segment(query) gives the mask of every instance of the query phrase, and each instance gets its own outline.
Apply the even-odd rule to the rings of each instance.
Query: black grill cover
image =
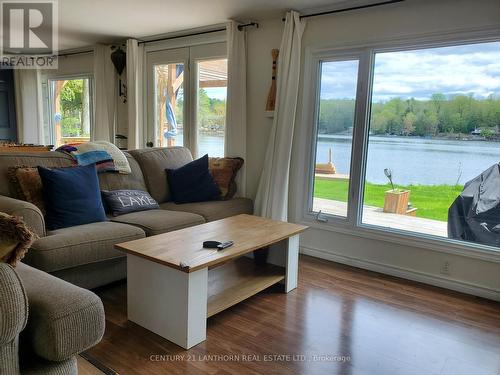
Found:
[[[466,183],[462,192],[450,207],[448,213],[448,237],[454,239],[469,241],[496,246],[500,246],[500,163],[491,167],[475,178]]]

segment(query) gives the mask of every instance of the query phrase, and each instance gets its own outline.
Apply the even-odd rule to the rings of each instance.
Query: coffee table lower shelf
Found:
[[[218,267],[209,270],[208,275],[208,294],[207,317],[210,317],[248,298],[273,285],[285,279],[286,269],[272,264],[256,265],[253,260],[247,257],[242,257]]]

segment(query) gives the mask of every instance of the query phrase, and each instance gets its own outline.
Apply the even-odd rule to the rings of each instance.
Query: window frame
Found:
[[[298,181],[295,195],[297,204],[291,210],[295,220],[316,229],[371,239],[386,241],[419,248],[458,255],[500,263],[500,249],[492,246],[456,240],[368,224],[362,223],[362,216],[369,132],[375,56],[377,53],[407,51],[427,48],[453,46],[500,41],[500,28],[478,30],[436,35],[427,35],[375,42],[369,41],[355,45],[341,45],[334,47],[306,47],[305,52],[302,78],[304,83],[302,95],[303,107],[301,118],[301,126],[298,133],[305,151],[299,155],[298,167],[306,172],[306,181]],[[345,59],[354,54],[360,55],[359,62],[358,81],[355,116],[351,154],[351,166],[349,184],[348,211],[347,218],[321,212],[321,218],[312,208],[314,181],[314,167],[316,152],[318,108],[319,108],[320,66],[321,61],[332,61]]]
[[[325,57],[321,54],[316,55],[314,61],[316,70],[314,74],[317,83],[315,86],[314,101],[315,101],[313,117],[313,127],[311,151],[311,161],[315,164],[317,155],[318,126],[320,107],[321,76],[323,63],[347,61],[357,61],[358,65],[355,109],[353,127],[353,133],[351,143],[351,153],[349,179],[349,185],[347,207],[347,215],[345,216],[324,213],[333,221],[340,223],[352,223],[355,217],[354,212],[356,204],[352,198],[354,197],[353,192],[357,189],[355,182],[351,177],[355,171],[354,162],[356,158],[353,151],[354,150],[355,136],[357,126],[360,107],[358,103],[359,97],[359,92],[361,87],[360,82],[362,68],[363,50],[352,50],[332,56]],[[313,210],[315,173],[315,168],[309,169],[308,178],[309,182],[307,210],[317,217]]]
[[[89,79],[89,109],[90,131],[90,141],[94,140],[95,128],[95,94],[94,75],[91,73],[83,73],[81,74],[71,74],[51,75],[46,77],[44,82],[47,86],[47,98],[46,103],[44,103],[48,116],[48,131],[51,144],[56,145],[53,120],[54,116],[54,103],[53,90],[51,86],[52,81],[64,80]],[[45,139],[45,134],[43,134],[43,139]]]
[[[194,46],[190,47],[190,57],[189,61],[192,74],[191,79],[193,80],[190,93],[191,101],[191,118],[192,122],[191,127],[191,139],[192,145],[191,152],[195,158],[203,156],[199,154],[198,144],[199,126],[198,122],[199,102],[198,98],[199,86],[199,62],[222,59],[227,59],[227,45],[224,43],[217,43]],[[224,155],[225,153],[225,141],[227,134],[227,128],[225,128],[223,144]],[[226,105],[227,103],[227,94],[226,96]],[[227,118],[227,109],[226,111],[226,120]]]

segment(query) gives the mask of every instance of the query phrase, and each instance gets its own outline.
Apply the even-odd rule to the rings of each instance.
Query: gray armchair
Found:
[[[77,374],[76,355],[98,343],[102,338],[105,326],[104,311],[101,300],[93,293],[21,263],[15,269],[4,263],[0,263],[0,375],[33,374],[62,375]]]

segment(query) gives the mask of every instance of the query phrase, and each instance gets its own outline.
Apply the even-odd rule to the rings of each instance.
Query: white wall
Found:
[[[410,243],[404,244],[337,232],[316,227],[307,231],[301,241],[301,248],[304,253],[361,267],[500,300],[500,264],[496,256],[490,260],[474,259],[469,257],[416,246]],[[307,48],[325,47],[334,48],[354,45],[359,46],[401,38],[415,38],[433,34],[451,34],[491,27],[500,27],[500,2],[496,0],[408,0],[404,3],[365,10],[308,19],[303,41],[304,52]],[[262,22],[259,29],[248,31],[248,92],[247,169],[248,173],[247,190],[250,197],[255,197],[259,177],[263,166],[267,137],[273,120],[265,115],[265,103],[270,82],[271,59],[269,50],[279,47],[283,24],[281,20]],[[292,165],[292,213],[301,199],[307,198],[299,193],[304,185],[304,173],[300,158],[309,147],[305,140],[298,139],[295,144]],[[450,277],[439,273],[444,261],[450,262]],[[302,115],[299,110],[297,126],[312,126],[312,124],[301,124]],[[295,216],[295,221],[301,221],[301,216]]]

